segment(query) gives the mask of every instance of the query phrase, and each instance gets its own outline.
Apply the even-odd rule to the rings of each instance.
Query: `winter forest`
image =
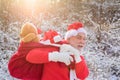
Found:
[[[0,0],[0,80],[18,80],[10,76],[7,66],[8,62],[10,58],[14,53],[17,49],[19,44],[20,39],[19,35],[22,24],[26,22],[31,22],[35,24],[35,25],[43,30],[43,32],[49,29],[53,29],[60,32],[63,37],[68,25],[76,21],[78,21],[83,22],[86,30],[87,30],[88,34],[86,47],[84,48],[83,55],[84,55],[87,62],[88,67],[90,71],[90,73],[87,79],[88,80],[120,80],[120,0]]]

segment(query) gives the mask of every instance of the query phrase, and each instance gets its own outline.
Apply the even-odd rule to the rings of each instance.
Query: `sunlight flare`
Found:
[[[24,0],[24,4],[25,4],[27,8],[32,9],[33,9],[36,3],[36,0]]]

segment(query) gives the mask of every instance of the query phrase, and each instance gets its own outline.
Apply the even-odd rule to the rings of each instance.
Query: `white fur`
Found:
[[[53,38],[55,43],[61,41],[63,39],[59,36],[60,35],[56,36]]]

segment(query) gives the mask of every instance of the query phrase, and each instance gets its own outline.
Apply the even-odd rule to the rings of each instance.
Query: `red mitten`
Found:
[[[72,54],[73,62],[71,62],[71,63],[68,67],[71,69],[75,69],[75,59],[73,55]]]

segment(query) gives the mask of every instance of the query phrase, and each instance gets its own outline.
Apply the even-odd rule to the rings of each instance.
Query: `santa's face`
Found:
[[[79,33],[75,36],[71,36],[73,37],[68,38],[68,40],[67,40],[69,44],[79,50],[81,50],[85,45],[86,40],[86,36],[85,33]]]

